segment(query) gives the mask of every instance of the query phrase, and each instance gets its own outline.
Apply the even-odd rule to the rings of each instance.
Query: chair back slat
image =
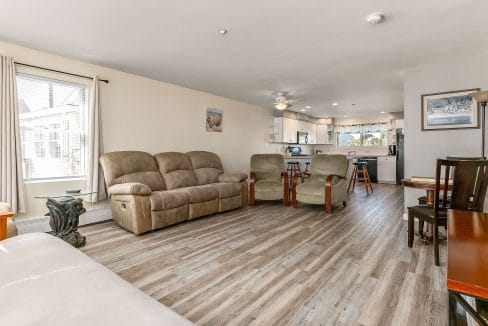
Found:
[[[436,176],[435,209],[437,213],[448,208],[468,210],[482,211],[488,184],[488,161],[477,159],[447,160],[437,159]],[[444,179],[440,181],[441,173],[444,169]],[[443,191],[442,200],[440,200],[441,183]],[[440,215],[434,214],[438,217]],[[451,187],[449,184],[451,181]],[[448,196],[450,193],[450,199]]]

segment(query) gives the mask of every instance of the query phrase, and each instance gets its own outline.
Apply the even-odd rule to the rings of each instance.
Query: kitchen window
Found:
[[[369,123],[367,124],[349,125],[339,126],[341,125],[335,127],[336,133],[337,147],[349,147],[372,146],[387,146],[387,133],[388,127],[386,123]]]
[[[19,120],[22,152],[24,179],[29,180],[82,177],[86,175],[87,140],[87,101],[88,85],[60,79],[22,73],[17,73]]]

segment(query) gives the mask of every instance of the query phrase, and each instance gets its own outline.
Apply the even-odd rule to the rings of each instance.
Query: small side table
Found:
[[[7,238],[8,229],[7,224],[7,219],[12,217],[15,215],[11,212],[2,212],[4,213],[0,213],[0,240],[3,240]]]
[[[50,217],[49,223],[53,234],[58,237],[77,248],[85,245],[86,237],[82,236],[78,231],[79,219],[80,215],[86,212],[86,210],[83,206],[83,200],[79,197],[96,193],[94,192],[79,192],[77,193],[53,194],[35,196],[35,198],[43,199],[47,199],[46,205],[50,212],[45,215]]]

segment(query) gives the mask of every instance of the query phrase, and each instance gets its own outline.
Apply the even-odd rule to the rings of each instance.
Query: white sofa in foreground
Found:
[[[0,325],[65,325],[76,326],[115,325],[119,326],[126,325],[192,325],[191,322],[139,290],[81,252],[56,237],[43,233],[31,233],[0,241]]]

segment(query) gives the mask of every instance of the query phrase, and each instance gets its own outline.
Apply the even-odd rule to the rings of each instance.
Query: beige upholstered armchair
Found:
[[[250,186],[250,196],[249,205],[254,206],[256,199],[261,200],[283,200],[285,206],[289,206],[289,181],[287,172],[284,169],[284,157],[280,154],[255,154],[251,156],[250,167],[251,171]]]
[[[18,233],[16,225],[13,219],[14,218],[8,218],[7,221],[7,234],[6,234],[8,238],[18,235]],[[2,202],[0,202],[0,215],[8,213],[12,212],[11,211],[9,204]]]
[[[308,182],[297,184],[297,179],[294,175],[293,182],[292,195],[293,207],[297,207],[297,201],[304,203],[325,205],[325,210],[328,214],[332,212],[332,206],[341,203],[346,207],[347,189],[347,183],[346,179],[349,162],[346,156],[342,155],[333,155],[321,154],[313,157],[310,166],[310,178]]]

